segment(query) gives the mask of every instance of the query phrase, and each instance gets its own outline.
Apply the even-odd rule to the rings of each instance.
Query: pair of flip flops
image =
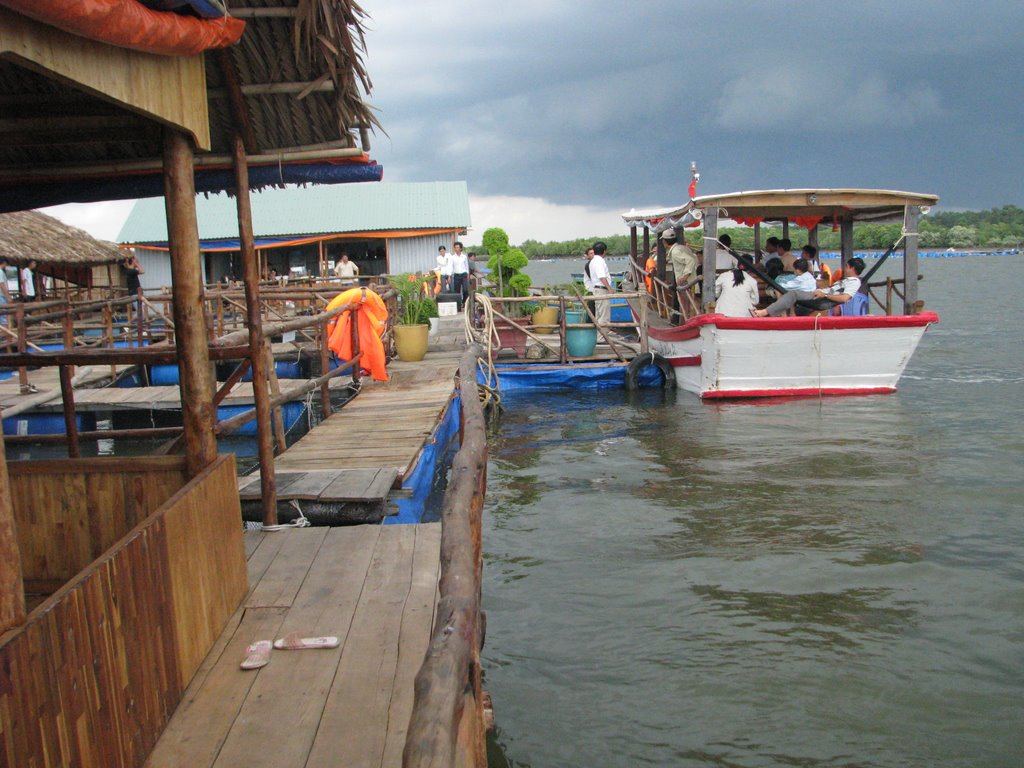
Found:
[[[335,636],[303,637],[298,633],[291,633],[283,638],[274,641],[266,640],[258,641],[248,646],[246,658],[241,662],[241,668],[247,670],[258,669],[269,664],[272,649],[287,650],[304,650],[327,649],[336,648],[339,644],[339,638]]]

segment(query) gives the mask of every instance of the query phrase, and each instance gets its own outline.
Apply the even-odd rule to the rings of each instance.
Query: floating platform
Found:
[[[399,766],[413,704],[414,680],[429,644],[440,570],[440,524],[297,529],[279,532],[246,532],[250,592],[193,678],[169,724],[145,764],[152,768],[191,768],[199,765],[214,768],[298,766]],[[273,651],[268,665],[253,672],[238,668],[250,643],[283,637],[292,631],[307,636],[337,635],[342,643],[331,650]]]

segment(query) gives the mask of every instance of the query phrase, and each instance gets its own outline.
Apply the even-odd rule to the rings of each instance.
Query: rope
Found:
[[[301,528],[310,527],[311,523],[305,516],[297,499],[292,499],[288,501],[298,513],[298,517],[290,523],[281,524],[269,526],[261,525],[258,529],[267,532],[273,532]]]

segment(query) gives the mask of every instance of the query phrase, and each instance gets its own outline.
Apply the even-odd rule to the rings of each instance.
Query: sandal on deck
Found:
[[[241,668],[247,670],[257,669],[263,667],[269,663],[272,647],[271,641],[267,640],[262,640],[249,645],[247,649],[247,656],[241,663]]]
[[[283,638],[275,640],[273,644],[274,648],[281,650],[328,649],[335,648],[340,644],[339,638],[335,636],[309,637],[301,637],[298,632],[289,634]]]

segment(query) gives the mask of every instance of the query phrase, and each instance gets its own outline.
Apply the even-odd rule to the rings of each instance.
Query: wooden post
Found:
[[[25,620],[25,598],[19,546],[14,518],[3,436],[0,433],[0,634],[16,626],[23,624]]]
[[[646,265],[646,261],[650,254],[650,233],[649,229],[645,224],[643,232],[643,246],[644,266]],[[663,279],[662,275],[661,279]],[[657,266],[656,271],[657,273]]]
[[[63,411],[67,440],[68,458],[80,458],[80,452],[74,402],[74,392],[69,367],[62,364],[59,368],[59,374],[63,405]]]
[[[853,223],[852,219],[843,219],[840,224],[841,244],[841,259],[840,268],[844,268],[847,261],[852,258],[854,253],[853,242]]]
[[[560,363],[564,365],[568,362],[566,339],[566,311],[567,305],[565,295],[560,295],[559,300],[560,308],[559,315]]]
[[[632,263],[634,264],[638,262],[638,241],[637,228],[635,224],[632,224],[629,229],[630,235],[630,258]]]
[[[782,224],[783,238],[789,238],[790,234],[789,229],[789,223],[788,218],[782,218]]]
[[[638,299],[639,307],[639,337],[641,353],[645,353],[649,352],[648,325],[649,298],[641,289],[637,289],[642,291],[642,296]]]
[[[762,255],[761,244],[761,231],[760,222],[755,222],[753,230],[753,236],[754,258],[756,262],[760,263]]]
[[[320,324],[320,343],[319,347],[320,365],[320,374],[323,375],[327,373],[330,366],[330,362],[327,330],[328,320]],[[330,393],[329,382],[325,381],[321,386],[320,390],[322,414],[325,419],[332,414],[332,409],[330,399]]]
[[[27,349],[27,334],[25,308],[23,303],[18,303],[16,307],[15,320],[17,324],[17,349],[20,354],[26,353]],[[28,369],[24,365],[18,368],[20,389],[23,394],[29,391],[30,382],[28,376]]]
[[[818,231],[817,224],[808,230],[808,244],[816,248],[818,247]]]
[[[353,358],[361,352],[356,309],[349,312],[350,322],[350,331],[351,349]],[[352,366],[351,376],[353,384],[359,385],[361,377],[361,364],[356,364]],[[364,288],[363,293],[368,290]]]
[[[666,279],[667,263],[667,254],[663,238],[658,237],[656,241],[657,257],[657,275],[660,280],[665,281]]]
[[[192,149],[185,135],[172,129],[165,129],[163,150],[165,199],[174,297],[173,308],[187,465],[190,476],[195,477],[216,459],[217,447],[214,429],[213,387],[209,374],[209,359],[203,302],[203,290],[195,199],[194,171]]]
[[[287,447],[282,410],[279,406],[272,408],[272,420],[274,435],[277,446],[277,454],[283,453]],[[265,340],[265,350],[270,387],[270,392],[275,398],[281,394],[279,383],[276,373],[275,360],[270,342]]]
[[[236,205],[239,225],[240,243],[249,337],[249,357],[252,376],[254,403],[257,413],[257,436],[261,490],[261,501],[264,525],[277,525],[276,481],[266,364],[263,349],[262,317],[259,297],[260,265],[254,243],[247,166],[242,138],[236,135],[233,147],[233,160],[236,182]]]
[[[905,221],[904,228],[905,232],[904,249],[904,314],[915,314],[920,311],[917,306],[918,286],[918,225],[921,211],[919,206],[907,206],[905,210]]]
[[[715,205],[704,210],[703,221],[704,243],[703,268],[703,278],[701,302],[703,308],[715,301],[716,259],[718,232],[718,209]]]

